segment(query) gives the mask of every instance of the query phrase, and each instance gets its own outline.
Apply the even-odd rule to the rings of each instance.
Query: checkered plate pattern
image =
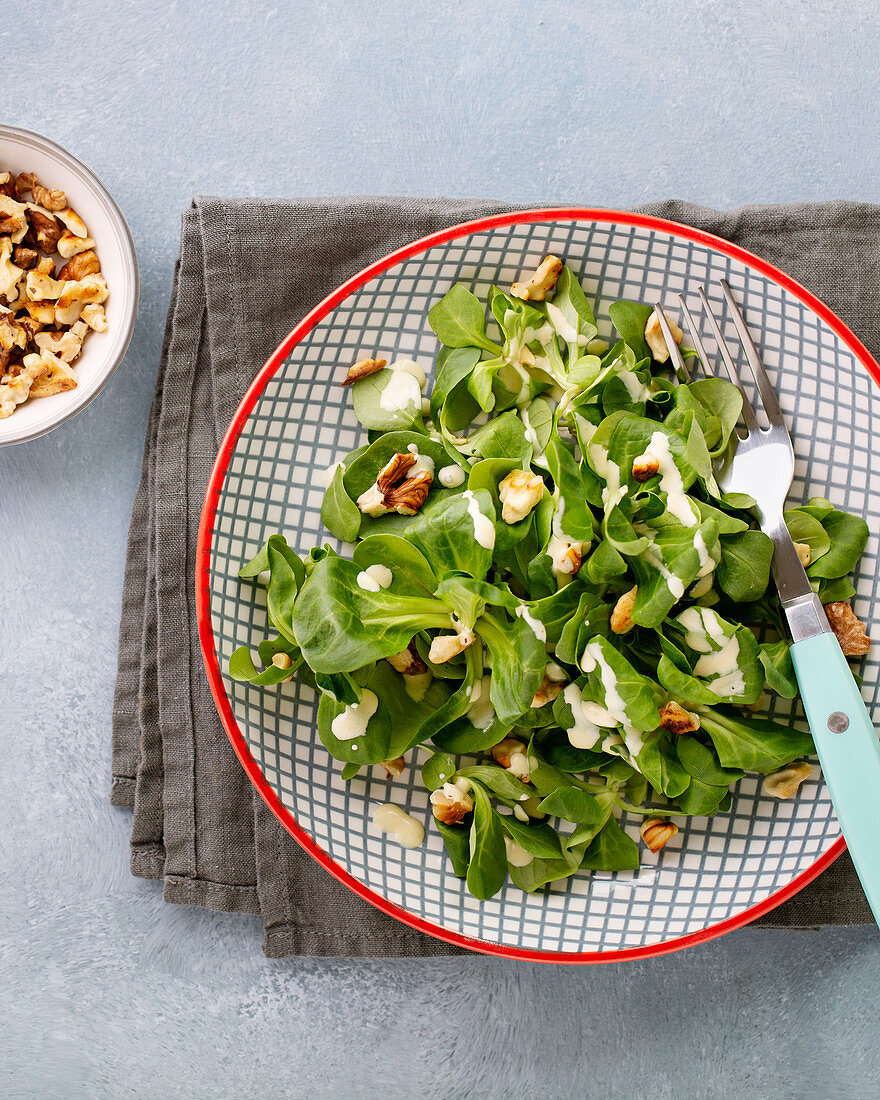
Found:
[[[724,313],[717,279],[727,278],[756,336],[791,427],[797,459],[791,502],[819,494],[866,517],[873,534],[857,578],[856,613],[869,624],[877,620],[875,585],[880,492],[868,482],[872,441],[880,429],[880,395],[850,336],[845,338],[766,268],[698,234],[645,218],[543,214],[538,220],[494,219],[491,227],[428,243],[353,286],[315,324],[307,319],[278,362],[258,378],[250,404],[217,462],[209,555],[202,578],[213,644],[205,654],[227,727],[279,801],[275,812],[356,890],[436,935],[479,941],[482,948],[508,954],[613,958],[633,950],[647,954],[707,937],[717,925],[733,926],[769,907],[772,899],[826,856],[841,834],[822,780],[807,783],[793,802],[763,798],[758,777],[748,776],[737,786],[729,813],[685,820],[678,835],[657,857],[645,852],[638,873],[580,873],[562,887],[527,896],[509,883],[497,898],[479,903],[452,874],[417,776],[426,751],[417,749],[400,779],[387,780],[381,768],[346,785],[317,736],[315,694],[294,682],[266,690],[236,683],[221,673],[236,646],[257,644],[266,634],[265,589],[237,579],[237,569],[277,530],[300,552],[330,539],[320,520],[324,469],[365,440],[346,390],[338,385],[344,367],[362,356],[412,357],[429,367],[439,347],[427,321],[428,308],[460,280],[484,298],[490,284],[508,285],[552,251],[578,270],[605,337],[611,334],[606,308],[616,299],[667,300],[704,282],[718,316]],[[425,845],[407,851],[376,833],[370,819],[375,805],[395,801],[426,824]],[[867,707],[878,704],[878,661],[868,658],[862,670]],[[774,699],[770,711],[786,717],[790,708]],[[636,839],[639,820],[622,821]],[[733,325],[727,322],[731,348],[738,346]]]

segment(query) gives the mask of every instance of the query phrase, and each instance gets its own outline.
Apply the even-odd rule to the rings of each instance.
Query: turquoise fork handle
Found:
[[[840,826],[875,919],[880,925],[880,743],[869,714],[835,635],[824,632],[793,644],[790,651],[808,721]]]

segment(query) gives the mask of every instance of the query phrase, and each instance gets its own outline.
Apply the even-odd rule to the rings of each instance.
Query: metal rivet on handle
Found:
[[[841,733],[847,730],[849,723],[849,719],[845,713],[837,711],[831,714],[828,719],[827,724],[829,730],[834,733]]]

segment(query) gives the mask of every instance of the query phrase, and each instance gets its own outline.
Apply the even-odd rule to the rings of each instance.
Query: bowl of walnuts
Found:
[[[26,130],[0,125],[0,445],[24,442],[57,427],[91,402],[122,360],[132,334],[138,301],[138,270],[132,237],[121,211],[99,178],[84,164],[47,138]]]

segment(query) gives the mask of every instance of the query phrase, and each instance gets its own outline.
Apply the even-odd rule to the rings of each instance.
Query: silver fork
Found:
[[[880,922],[880,744],[870,716],[817,594],[813,591],[782,516],[794,471],[794,449],[777,397],[745,321],[726,280],[719,281],[769,425],[761,428],[703,287],[697,288],[703,309],[729,377],[742,393],[744,433],[737,432],[739,441],[732,459],[718,476],[719,486],[726,492],[743,492],[756,499],[760,527],[774,541],[773,575],[792,637],[791,655],[809,725],[840,825],[876,921]],[[683,380],[689,380],[689,372],[659,302],[655,309],[675,368]],[[710,360],[693,317],[682,295],[678,299],[704,370],[708,373]]]

